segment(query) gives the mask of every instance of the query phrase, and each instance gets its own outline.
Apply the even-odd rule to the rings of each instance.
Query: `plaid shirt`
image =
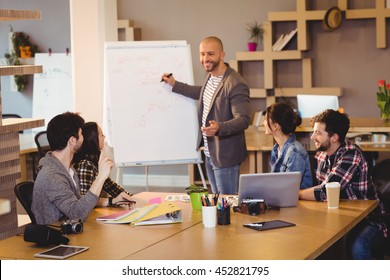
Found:
[[[339,182],[341,186],[340,193],[340,199],[350,199],[354,200],[359,199],[375,199],[375,194],[373,184],[368,174],[368,166],[361,150],[359,147],[346,141],[333,155],[329,156],[324,152],[319,152],[314,156],[317,160],[316,178],[321,187],[324,187],[327,182]]]
[[[77,171],[78,176],[80,181],[80,191],[83,196],[87,191],[88,191],[98,174],[98,170],[94,163],[91,161],[85,159],[74,165],[74,167]],[[113,197],[117,197],[120,193],[125,191],[123,188],[109,178],[107,178],[103,185],[103,189],[109,194]]]
[[[314,156],[317,160],[316,177],[318,184],[323,188],[321,197],[326,198],[324,187],[327,182],[339,182],[341,186],[340,193],[340,198],[354,200],[358,199],[369,200],[377,199],[379,203],[377,208],[367,217],[370,223],[377,225],[379,229],[383,232],[384,236],[387,237],[388,231],[386,225],[379,216],[384,213],[383,205],[376,196],[373,184],[368,172],[368,166],[361,149],[356,145],[346,141],[333,155],[329,156],[324,152],[319,152]]]

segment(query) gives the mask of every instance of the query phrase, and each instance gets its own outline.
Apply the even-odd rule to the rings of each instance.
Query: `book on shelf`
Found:
[[[277,51],[278,50],[280,45],[283,41],[283,39],[285,36],[285,34],[284,34],[280,35],[280,36],[277,41],[273,44],[272,49],[273,51]]]
[[[298,28],[294,29],[290,32],[287,34],[281,35],[278,40],[277,40],[273,46],[273,51],[279,51],[283,50],[283,49],[291,40],[295,35],[297,33],[297,29]]]
[[[264,111],[257,111],[254,116],[252,124],[253,126],[257,126],[257,127],[262,125],[265,117],[265,113],[267,112]]]

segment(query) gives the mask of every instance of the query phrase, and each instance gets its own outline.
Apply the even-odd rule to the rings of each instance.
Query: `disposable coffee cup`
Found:
[[[336,182],[330,182],[325,185],[327,198],[328,209],[334,209],[339,208],[340,194],[340,183]]]
[[[216,227],[217,221],[217,207],[215,206],[202,206],[202,220],[204,227],[208,228],[215,227]]]

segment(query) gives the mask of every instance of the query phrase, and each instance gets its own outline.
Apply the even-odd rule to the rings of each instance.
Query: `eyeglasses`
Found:
[[[117,207],[128,206],[130,210],[131,209],[135,206],[136,202],[137,201],[127,200],[121,200],[123,201],[119,201],[109,206],[112,207]]]

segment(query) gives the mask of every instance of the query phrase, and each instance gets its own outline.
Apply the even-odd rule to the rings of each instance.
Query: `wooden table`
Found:
[[[342,201],[338,210],[328,210],[326,204],[312,201],[300,201],[298,207],[281,209],[280,211],[267,211],[264,215],[254,216],[231,212],[231,225],[205,229],[201,223],[170,238],[129,256],[125,259],[195,259],[199,260],[206,259],[219,260],[238,259],[266,259],[273,260],[294,259],[298,260],[307,259],[313,259],[317,257],[342,237],[370,212],[376,207],[376,201]],[[285,228],[260,232],[241,226],[245,223],[268,220],[279,219],[294,223],[295,227]]]
[[[339,209],[328,210],[326,203],[310,201],[300,201],[297,207],[289,208],[284,208],[278,211],[268,211],[264,214],[255,216],[231,212],[231,225],[221,226],[214,228],[204,228],[201,222],[201,211],[193,211],[189,203],[175,202],[183,209],[183,223],[168,225],[134,227],[127,225],[116,225],[104,224],[96,221],[96,217],[108,214],[117,210],[106,208],[96,208],[84,224],[85,230],[82,234],[70,235],[70,244],[91,247],[88,251],[70,258],[73,259],[170,259],[195,259],[199,260],[210,259],[216,260],[227,259],[314,259],[342,237],[376,207],[376,201],[341,201]],[[34,259],[33,254],[44,250],[31,243],[24,242],[22,236],[16,236],[0,242],[0,259]],[[279,219],[295,223],[295,227],[259,232],[242,227],[243,223]],[[158,196],[165,198],[166,193],[142,193],[134,196],[139,207],[150,198]]]
[[[69,245],[89,246],[89,250],[81,254],[72,257],[72,259],[103,259],[107,260],[112,259],[122,259],[130,255],[168,238],[201,222],[201,211],[196,211],[192,214],[192,209],[190,203],[179,202],[175,202],[183,210],[183,222],[178,224],[133,227],[127,224],[105,224],[95,221],[97,217],[107,215],[123,209],[111,208],[103,207],[94,209],[84,224],[84,231],[79,234],[74,234],[66,236],[70,239]],[[0,241],[0,259],[35,259],[33,255],[48,248],[37,247],[34,243],[25,242],[22,236],[16,236]],[[149,199],[160,196],[163,200],[167,194],[163,193],[144,193],[134,196],[138,207],[145,205]]]

